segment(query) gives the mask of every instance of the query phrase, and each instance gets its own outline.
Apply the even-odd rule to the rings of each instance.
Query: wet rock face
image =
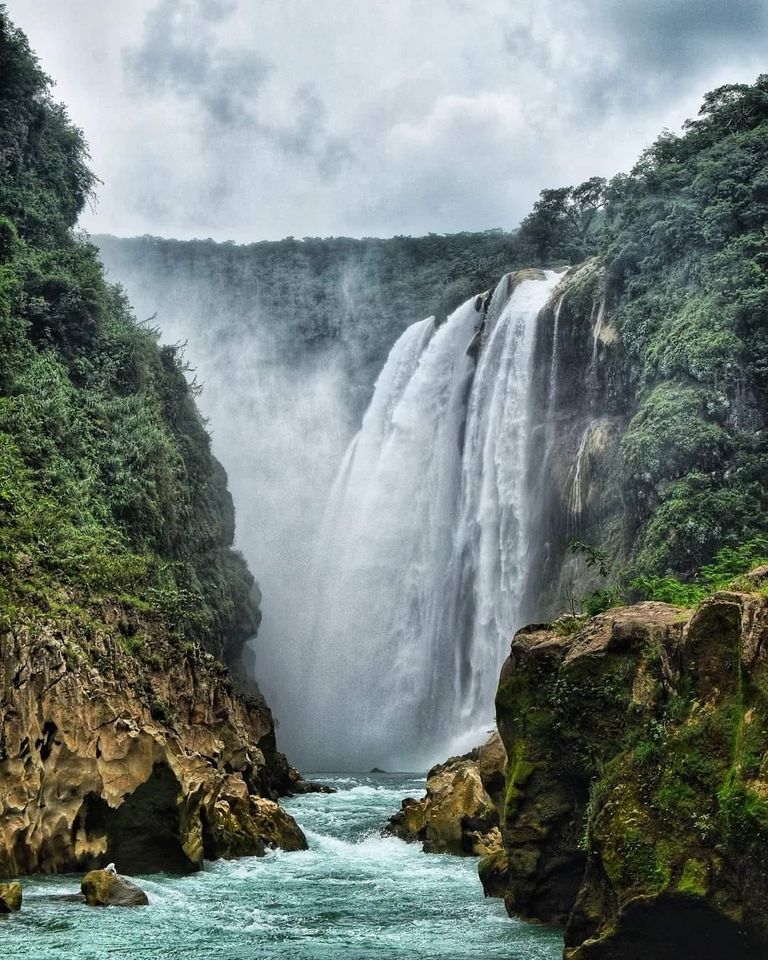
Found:
[[[89,906],[143,906],[149,903],[147,895],[140,887],[116,873],[109,870],[93,870],[86,874],[81,883],[81,890]]]
[[[484,745],[461,757],[455,757],[429,770],[425,796],[419,800],[408,798],[403,801],[401,810],[390,819],[387,832],[410,842],[421,842],[425,852],[485,857],[501,850],[501,835],[499,829],[499,811],[502,804],[506,755],[498,734],[494,734]]]
[[[768,714],[768,598],[752,593],[719,593],[691,613],[658,602],[611,610],[580,625],[563,621],[518,632],[502,671],[497,698],[497,721],[509,758],[502,828],[506,858],[482,863],[492,893],[501,889],[510,914],[566,924],[566,958],[628,960],[768,956]]]
[[[0,775],[0,876],[89,870],[113,860],[130,873],[195,871],[205,858],[263,854],[266,845],[279,844],[294,850],[306,845],[300,829],[274,801],[290,787],[289,767],[275,748],[272,716],[264,701],[239,696],[225,668],[209,654],[191,648],[183,650],[156,625],[145,624],[147,657],[128,652],[112,629],[108,610],[103,626],[20,624],[0,637],[0,693],[3,705]]]

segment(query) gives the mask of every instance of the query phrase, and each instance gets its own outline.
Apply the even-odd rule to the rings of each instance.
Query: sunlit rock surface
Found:
[[[127,873],[193,871],[207,858],[263,854],[267,844],[298,850],[307,846],[303,835],[292,819],[274,802],[279,794],[290,791],[289,767],[275,747],[273,719],[263,700],[239,696],[225,667],[209,654],[169,639],[161,625],[149,619],[140,625],[146,640],[142,650],[127,650],[120,628],[125,613],[117,606],[103,611],[103,623],[76,622],[27,625],[22,616],[0,638],[0,688],[4,709],[0,771],[0,876],[84,870],[114,862]]]
[[[9,883],[0,883],[0,913],[9,913],[18,911],[21,907],[22,901],[22,888],[20,883],[15,882]]]
[[[455,757],[432,768],[428,775],[425,796],[419,800],[408,798],[402,802],[402,809],[390,819],[387,832],[410,842],[421,842],[425,852],[472,856],[486,856],[501,851],[501,836],[499,828],[499,812],[503,800],[505,752],[498,734],[494,733],[484,745],[461,757]]]
[[[141,906],[148,905],[149,901],[147,895],[139,886],[114,872],[106,869],[91,871],[84,876],[81,885],[81,891],[86,901],[89,906]]]

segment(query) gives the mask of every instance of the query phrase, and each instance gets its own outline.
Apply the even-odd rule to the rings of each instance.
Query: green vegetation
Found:
[[[0,616],[7,627],[20,612],[85,616],[110,600],[165,619],[176,635],[200,641],[218,655],[235,655],[242,641],[255,630],[257,613],[250,599],[252,580],[241,558],[231,551],[235,520],[223,470],[215,460],[177,349],[158,345],[156,332],[135,322],[123,293],[105,283],[95,247],[74,233],[75,220],[95,185],[82,134],[50,96],[50,81],[41,71],[23,35],[9,21],[4,7],[0,7],[0,144],[2,160],[0,167]]]
[[[621,426],[615,461],[607,462],[600,499],[606,505],[599,521],[592,518],[593,529],[578,531],[595,542],[610,543],[613,559],[631,566],[636,577],[690,579],[724,547],[732,548],[768,534],[768,429],[768,101],[768,74],[751,84],[724,85],[706,96],[698,118],[687,123],[681,135],[664,132],[630,172],[606,183],[591,180],[579,187],[545,191],[521,229],[521,242],[532,245],[546,264],[592,260],[571,282],[561,320],[561,352],[569,366],[562,374],[574,382],[559,387],[563,402],[577,404],[584,393],[584,378],[572,368],[586,365],[593,348],[596,362],[585,415],[603,411]],[[592,335],[599,310],[606,339],[593,345]],[[617,519],[623,531],[616,539]]]
[[[689,579],[684,581],[674,576],[645,576],[633,577],[626,571],[617,571],[607,551],[575,539],[570,542],[570,552],[585,558],[586,567],[608,585],[593,589],[580,598],[571,593],[568,597],[572,615],[558,621],[552,626],[562,635],[568,635],[581,627],[585,616],[593,616],[610,608],[638,600],[653,600],[689,608],[697,605],[708,596],[718,591],[732,588],[750,591],[755,588],[745,580],[745,575],[755,568],[768,564],[768,537],[756,537],[737,547],[724,547],[717,551],[712,562],[703,566]]]
[[[521,222],[520,239],[523,249],[530,250],[536,261],[574,263],[584,260],[596,252],[598,228],[601,221],[600,213],[606,202],[606,180],[599,177],[594,177],[577,186],[543,190],[531,213]]]
[[[688,123],[682,137],[664,133],[629,174],[611,182],[600,244],[614,316],[623,343],[625,369],[635,410],[622,443],[623,482],[639,571],[659,575],[671,570],[690,576],[724,546],[733,547],[766,533],[768,441],[764,428],[768,397],[768,179],[768,76],[760,76],[754,85],[728,85],[707,94],[699,118]]]

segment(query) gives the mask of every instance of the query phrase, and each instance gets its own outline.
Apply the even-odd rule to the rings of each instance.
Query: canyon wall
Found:
[[[123,870],[198,869],[204,857],[260,854],[272,843],[294,850],[306,844],[300,830],[275,802],[279,793],[302,786],[275,747],[273,717],[252,678],[245,679],[240,668],[243,645],[256,631],[260,616],[253,579],[241,555],[233,550],[234,512],[223,469],[212,455],[209,436],[177,349],[160,345],[156,333],[136,321],[123,294],[106,283],[94,248],[73,229],[95,185],[83,137],[50,95],[51,83],[3,8],[0,12],[0,113],[3,117],[0,177],[0,875],[83,869],[113,861]]]

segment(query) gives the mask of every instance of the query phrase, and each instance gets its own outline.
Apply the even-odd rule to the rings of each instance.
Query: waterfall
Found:
[[[555,272],[535,272],[535,279],[507,274],[489,301],[469,300],[438,327],[432,318],[411,325],[395,344],[379,378],[360,431],[347,452],[329,501],[317,548],[313,623],[305,639],[303,727],[307,750],[315,767],[420,769],[465,738],[477,740],[492,722],[494,694],[499,668],[514,630],[518,627],[530,533],[525,481],[532,352],[537,317],[559,276]],[[473,338],[480,351],[467,349]]]

